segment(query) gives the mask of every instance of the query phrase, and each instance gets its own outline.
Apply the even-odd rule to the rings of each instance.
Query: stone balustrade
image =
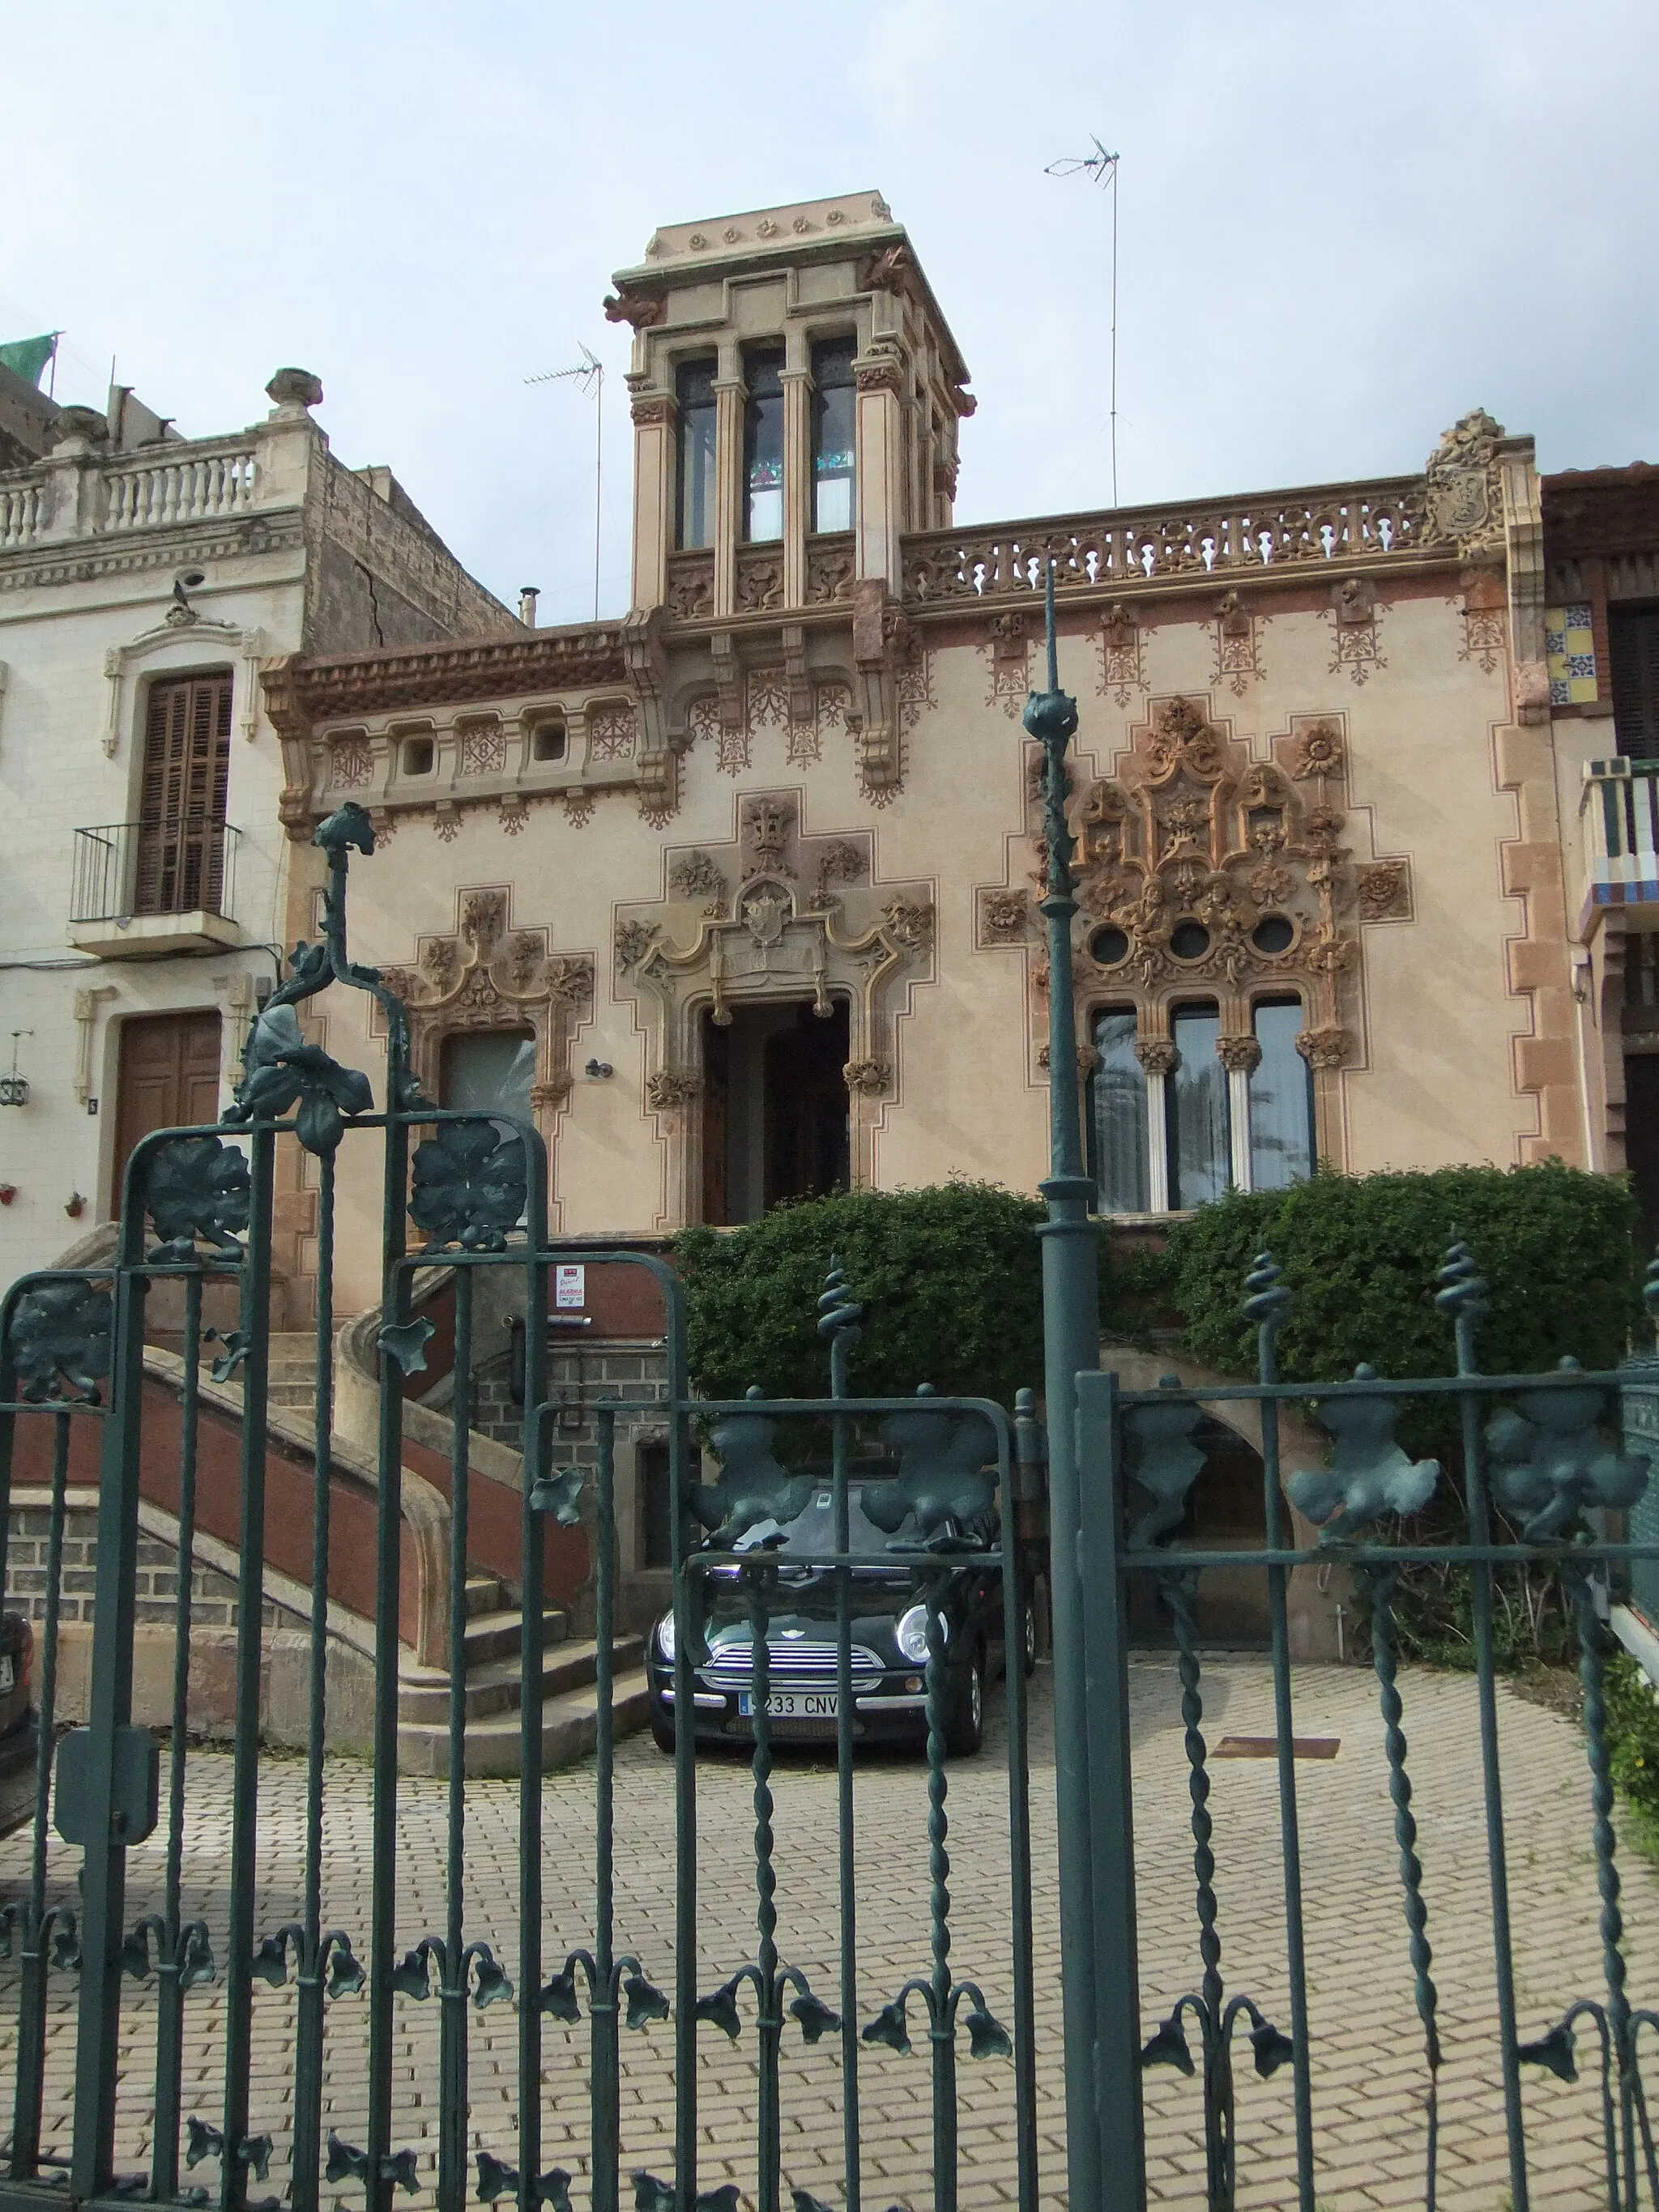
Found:
[[[143,460],[126,466],[106,465],[103,472],[103,529],[112,532],[157,527],[244,513],[254,506],[257,478],[256,456],[251,442],[206,448],[196,445],[183,449],[179,457]]]
[[[1444,547],[1428,522],[1424,478],[1409,477],[1268,495],[1210,507],[1161,507],[907,535],[903,542],[904,598],[921,604],[1024,596],[1041,592],[1047,561],[1054,561],[1056,586],[1156,584],[1401,556]]]

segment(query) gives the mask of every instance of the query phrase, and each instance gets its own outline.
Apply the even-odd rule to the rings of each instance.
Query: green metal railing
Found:
[[[27,1881],[22,1896],[0,1905],[0,1949],[18,1966],[11,2123],[0,2207],[143,2196],[161,2203],[204,2200],[198,2168],[228,2212],[276,2188],[300,2211],[359,2191],[370,2211],[428,2193],[443,2210],[508,2199],[615,2212],[623,2189],[623,2039],[667,2027],[658,2062],[672,2076],[674,2162],[667,2176],[630,2172],[638,2212],[732,2212],[734,2184],[703,2186],[698,2042],[744,2041],[752,2006],[754,2139],[747,2160],[759,2212],[778,2212],[789,2178],[785,2146],[785,2045],[796,2037],[839,2051],[842,2202],[859,2212],[866,2157],[860,2123],[860,2072],[877,2053],[910,2050],[910,2021],[923,2018],[929,2056],[936,2202],[951,2208],[958,2161],[959,2042],[971,2059],[1012,2058],[1021,2212],[1038,2203],[1024,1674],[1006,1667],[1009,1894],[1006,1944],[969,1979],[951,1960],[947,1667],[935,1607],[922,1681],[928,1733],[916,1815],[926,1829],[929,1881],[925,1969],[872,2000],[860,1989],[854,1849],[861,1820],[855,1770],[850,1481],[860,1425],[901,1412],[923,1427],[968,1419],[983,1430],[979,1480],[1000,1534],[953,1534],[882,1550],[885,1577],[906,1576],[920,1597],[956,1572],[1000,1577],[1005,1620],[1022,1620],[1026,1598],[1016,1534],[1012,1423],[988,1401],[921,1397],[896,1401],[848,1395],[848,1352],[860,1314],[838,1273],[819,1304],[831,1394],[782,1401],[694,1400],[686,1381],[682,1290],[662,1261],[632,1251],[581,1255],[592,1264],[643,1267],[658,1285],[666,1319],[667,1395],[597,1407],[598,1463],[591,1476],[551,1464],[558,1407],[547,1401],[544,1329],[526,1328],[516,1910],[483,1923],[468,1889],[474,1850],[465,1771],[470,1425],[478,1270],[515,1270],[528,1313],[544,1312],[557,1248],[547,1241],[544,1151],[529,1126],[446,1113],[419,1094],[401,1005],[346,943],[349,854],[374,848],[362,811],[348,805],[318,832],[328,851],[324,943],[296,951],[289,977],[252,1025],[236,1106],[213,1130],[164,1131],[134,1151],[112,1264],[85,1273],[34,1275],[0,1306],[0,1528],[5,1527],[20,1435],[43,1424],[52,1437],[40,1752]],[[755,1941],[712,1990],[702,1985],[697,1752],[689,1725],[676,1730],[672,1956],[653,1956],[623,1923],[616,1853],[617,1441],[619,1421],[669,1421],[678,1715],[692,1713],[708,1575],[732,1571],[744,1593],[750,1629]],[[777,1562],[744,1539],[772,1504],[690,1481],[693,1431],[722,1420],[815,1418],[831,1433],[836,1690],[836,1904],[841,1924],[833,1999],[782,1954],[767,1624],[780,1604]],[[318,1302],[311,1492],[308,1666],[297,1911],[271,1912],[262,1879],[270,1753],[261,1739],[273,1165],[278,1138],[291,1135],[317,1162]],[[329,1759],[330,1570],[339,1563],[331,1516],[333,1272],[342,1143],[363,1139],[383,1155],[382,1356],[376,1453],[374,1707],[366,1911],[331,1900],[330,1832],[361,1772]],[[398,1741],[404,1383],[422,1368],[434,1324],[413,1304],[413,1276],[437,1259],[454,1272],[441,1922],[410,1942]],[[578,1942],[550,1918],[544,1883],[544,1530],[585,1522],[593,1546],[597,1739],[592,1771],[592,1909]],[[194,1641],[202,1369],[240,1385],[233,1764],[226,1835],[204,1844],[192,1801],[191,1662]],[[181,1285],[174,1641],[165,1789],[161,1744],[134,1718],[134,1671],[142,1471],[166,1450],[145,1401],[146,1299],[161,1285]],[[94,1654],[86,1725],[53,1748],[62,1552],[76,1424],[84,1425],[99,1455]],[[331,984],[369,993],[388,1027],[387,1111],[377,1112],[363,1077],[305,1042],[295,1009]],[[477,2132],[469,2076],[479,2015],[497,2003],[516,2007],[517,2084],[508,2140]],[[393,2087],[408,2009],[436,1997],[437,2123],[431,2144],[404,2139],[409,2115]],[[290,1990],[292,2046],[279,2076],[258,2061],[271,1992]],[[160,1826],[160,1902],[129,1909],[129,1855]],[[587,2082],[550,2068],[549,2032],[587,2024]],[[75,2050],[70,2124],[46,2125],[49,2075]],[[217,2039],[211,2112],[187,2111],[206,2033]],[[330,2125],[367,2048],[363,2126]],[[233,1284],[240,1299],[236,1327],[204,1326],[204,1299]],[[136,2064],[127,2047],[154,2016],[154,2062]],[[122,2171],[118,2146],[148,2139],[143,2172]],[[580,2140],[568,2166],[550,2163],[546,2147]],[[795,2212],[814,2212],[808,2191],[792,2186]]]

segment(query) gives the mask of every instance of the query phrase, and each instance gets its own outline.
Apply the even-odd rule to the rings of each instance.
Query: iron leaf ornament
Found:
[[[1123,1425],[1126,1443],[1126,1472],[1152,1501],[1132,1527],[1127,1541],[1130,1549],[1147,1549],[1174,1533],[1184,1518],[1188,1494],[1206,1464],[1206,1453],[1193,1440],[1204,1416],[1200,1407],[1179,1401],[1166,1406],[1139,1406],[1125,1415]],[[1159,1378],[1158,1389],[1176,1391],[1181,1388],[1179,1377],[1170,1374]]]
[[[1650,1468],[1645,1456],[1620,1453],[1598,1433],[1595,1424],[1606,1410],[1606,1393],[1593,1387],[1520,1392],[1513,1404],[1493,1415],[1485,1429],[1493,1492],[1501,1507],[1521,1520],[1523,1538],[1533,1544],[1566,1534],[1584,1510],[1599,1507],[1626,1508],[1639,1500],[1647,1486]],[[1577,1359],[1563,1358],[1557,1371],[1566,1374],[1579,1370]]]
[[[181,1138],[164,1146],[148,1162],[144,1206],[162,1243],[148,1255],[155,1263],[190,1262],[199,1242],[240,1260],[243,1249],[233,1231],[245,1231],[250,1217],[250,1177],[247,1162],[240,1150],[210,1134]]]
[[[517,1136],[502,1137],[492,1121],[445,1122],[415,1150],[410,1217],[428,1235],[428,1254],[455,1244],[468,1251],[496,1252],[506,1250],[507,1235],[523,1218],[528,1194],[522,1141]]]
[[[1346,1540],[1385,1514],[1411,1515],[1423,1509],[1431,1496],[1442,1473],[1437,1460],[1412,1461],[1394,1439],[1399,1401],[1389,1395],[1313,1401],[1315,1415],[1334,1439],[1329,1467],[1299,1470],[1286,1476],[1284,1486],[1294,1506],[1320,1528],[1322,1545]],[[1363,1362],[1354,1369],[1356,1381],[1375,1380],[1376,1370]]]
[[[61,1399],[85,1403],[100,1403],[99,1384],[110,1370],[112,1307],[109,1295],[88,1281],[71,1280],[47,1283],[20,1297],[10,1321],[8,1348],[23,1399],[32,1401]]]

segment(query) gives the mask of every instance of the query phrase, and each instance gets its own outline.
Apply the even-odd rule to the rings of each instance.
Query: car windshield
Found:
[[[835,1552],[836,1522],[833,1489],[827,1480],[817,1486],[805,1509],[784,1528],[784,1542],[775,1548],[784,1558],[793,1554],[823,1555]],[[854,1554],[867,1554],[884,1562],[889,1556],[890,1536],[865,1516],[860,1504],[862,1480],[849,1481],[848,1498],[849,1549]]]

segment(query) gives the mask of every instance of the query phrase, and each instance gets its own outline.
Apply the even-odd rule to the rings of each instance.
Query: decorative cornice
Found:
[[[586,689],[603,684],[629,682],[619,625],[606,624],[566,631],[527,633],[519,637],[452,641],[381,650],[327,659],[293,659],[264,678],[273,722],[284,711],[306,725],[423,705]]]
[[[44,550],[37,545],[0,552],[0,592],[80,583],[227,558],[256,557],[304,550],[303,519],[298,508],[226,521],[223,525],[148,529],[138,540],[112,543],[106,538],[65,541]]]

